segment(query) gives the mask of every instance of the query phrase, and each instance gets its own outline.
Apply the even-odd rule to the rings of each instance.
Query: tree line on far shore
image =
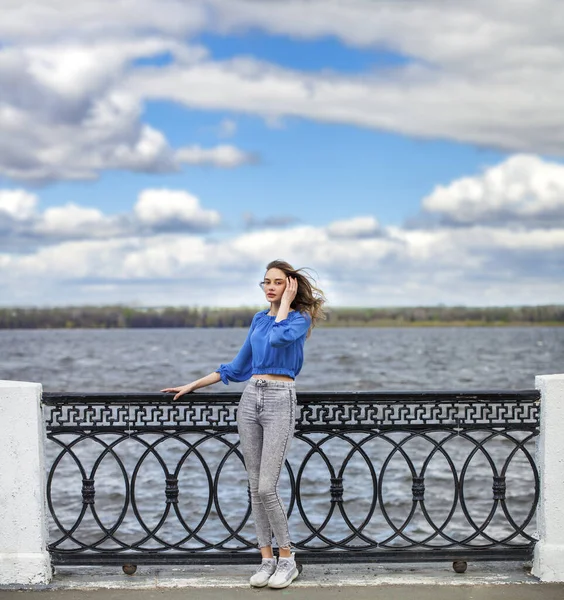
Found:
[[[95,306],[36,308],[0,308],[0,329],[106,328],[219,328],[248,327],[254,314],[260,309],[256,307],[232,308],[175,307],[151,308],[119,306]],[[326,320],[317,322],[319,327],[436,326],[440,325],[465,326],[542,325],[564,325],[564,305],[550,305],[507,307],[484,307],[442,306],[430,307],[352,308],[326,308]]]

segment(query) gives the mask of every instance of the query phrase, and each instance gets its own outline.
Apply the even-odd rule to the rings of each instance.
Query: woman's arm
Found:
[[[297,293],[298,286],[296,278],[288,277],[286,287],[282,296],[280,306],[272,329],[270,335],[270,344],[274,347],[283,347],[290,344],[303,335],[307,333],[311,324],[311,317],[306,313],[298,313],[294,312],[291,318],[289,318],[291,305]]]
[[[296,311],[288,318],[274,323],[270,333],[269,340],[272,347],[283,347],[288,346],[307,333],[311,325],[311,318],[309,314],[305,313],[301,313]]]
[[[257,315],[254,316],[248,333],[245,342],[232,362],[227,364],[223,364],[215,371],[206,376],[187,384],[183,386],[165,388],[160,391],[165,392],[172,392],[177,393],[172,400],[176,400],[181,396],[200,388],[212,385],[222,380],[227,384],[229,380],[236,381],[243,381],[249,378],[252,372],[251,368],[252,352],[250,338],[252,332],[255,324]]]
[[[183,386],[162,389],[161,392],[175,392],[176,394],[172,400],[176,400],[183,395],[190,393],[195,390],[204,387],[215,384],[221,380],[220,374],[217,372],[212,372],[206,376],[187,384]]]
[[[280,305],[275,321],[276,323],[284,320],[287,318],[290,311],[291,305],[297,293],[298,286],[296,278],[287,277],[286,283],[286,287],[282,296]]]

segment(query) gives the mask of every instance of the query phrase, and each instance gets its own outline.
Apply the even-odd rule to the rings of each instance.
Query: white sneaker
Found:
[[[276,558],[263,558],[260,566],[254,575],[250,578],[250,582],[251,586],[258,587],[265,587],[268,583],[270,578],[276,570],[277,565]]]
[[[279,557],[277,567],[274,573],[268,581],[268,587],[277,589],[284,588],[291,584],[293,580],[297,578],[299,574],[295,561],[295,555],[293,552],[290,557]]]

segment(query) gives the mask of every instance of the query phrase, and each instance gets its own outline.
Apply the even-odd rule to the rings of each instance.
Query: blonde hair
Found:
[[[312,323],[308,332],[307,337],[309,337],[313,328],[318,320],[327,318],[322,307],[326,300],[323,291],[317,287],[315,279],[307,272],[311,269],[306,268],[294,269],[288,262],[278,259],[272,261],[266,266],[266,270],[274,268],[281,270],[288,277],[296,278],[298,284],[298,288],[296,296],[291,304],[291,308],[300,312],[306,312],[311,316]]]

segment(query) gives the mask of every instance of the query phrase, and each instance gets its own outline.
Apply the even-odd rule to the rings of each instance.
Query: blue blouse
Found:
[[[296,311],[290,312],[286,318],[276,323],[275,316],[268,316],[269,309],[258,312],[254,316],[246,340],[235,358],[229,363],[220,365],[216,372],[220,373],[222,381],[227,385],[230,381],[239,382],[247,380],[254,374],[272,374],[287,375],[294,378],[299,374],[303,363],[303,350],[307,332],[311,324],[311,318],[309,314]]]

